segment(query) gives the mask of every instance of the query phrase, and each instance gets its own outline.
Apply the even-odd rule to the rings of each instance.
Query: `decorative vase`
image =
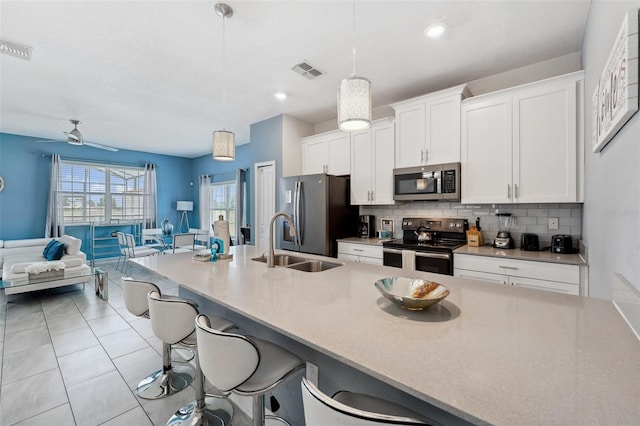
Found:
[[[161,228],[164,236],[165,235],[171,235],[173,231],[173,225],[167,220],[169,219],[166,219],[161,222]]]

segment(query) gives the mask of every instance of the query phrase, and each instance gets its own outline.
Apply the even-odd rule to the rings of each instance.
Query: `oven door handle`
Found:
[[[386,248],[383,248],[383,253],[401,254],[402,254],[402,250]]]
[[[435,253],[425,252],[416,252],[415,255],[417,257],[433,258],[442,259],[447,259],[447,260],[451,258],[450,254]]]

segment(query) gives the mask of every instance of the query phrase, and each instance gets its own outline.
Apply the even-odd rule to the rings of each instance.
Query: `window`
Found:
[[[65,223],[77,223],[122,221],[139,221],[143,219],[144,173],[143,168],[117,166],[65,161],[60,162],[60,175],[58,185],[61,195]]]
[[[236,235],[236,180],[233,181],[219,182],[211,184],[210,214],[211,224],[220,219],[218,218],[221,214],[229,224],[230,237],[235,240]]]

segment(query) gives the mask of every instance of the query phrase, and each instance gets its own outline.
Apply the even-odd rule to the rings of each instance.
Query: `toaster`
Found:
[[[570,235],[553,235],[551,242],[551,251],[554,253],[573,253],[572,239]]]
[[[536,234],[527,233],[523,233],[521,237],[521,250],[526,251],[540,251],[539,244],[539,240]]]

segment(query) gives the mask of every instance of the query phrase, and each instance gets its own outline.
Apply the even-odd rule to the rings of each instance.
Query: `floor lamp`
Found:
[[[182,212],[178,228],[178,232],[182,234],[182,227],[183,221],[186,221],[187,227],[187,232],[189,229],[188,212],[193,210],[193,202],[189,201],[177,201],[177,210]]]

